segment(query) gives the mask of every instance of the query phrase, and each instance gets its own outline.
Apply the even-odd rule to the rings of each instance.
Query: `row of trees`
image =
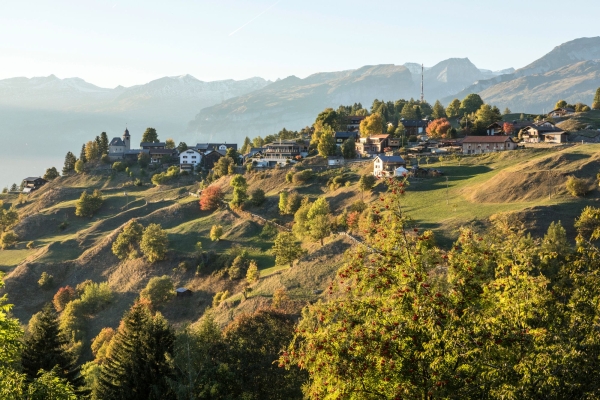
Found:
[[[127,223],[112,245],[112,253],[122,260],[139,258],[141,252],[149,263],[153,263],[165,258],[168,250],[169,242],[167,234],[159,224],[150,224],[145,228],[138,222],[134,219]]]

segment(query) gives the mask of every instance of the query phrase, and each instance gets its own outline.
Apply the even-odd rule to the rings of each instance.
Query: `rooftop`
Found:
[[[512,138],[510,136],[498,135],[496,136],[468,136],[463,139],[462,143],[503,143],[508,141],[512,141]]]
[[[383,161],[385,163],[400,163],[404,164],[405,162],[405,160],[400,156],[388,156],[380,155],[382,156],[378,156],[373,160],[379,159]]]

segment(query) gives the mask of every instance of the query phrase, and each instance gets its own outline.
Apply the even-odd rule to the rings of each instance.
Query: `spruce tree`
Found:
[[[100,156],[101,156],[108,153],[108,149],[109,143],[108,138],[106,132],[102,132],[100,136],[100,144],[99,148]]]
[[[446,116],[446,111],[443,106],[439,100],[436,100],[432,110],[432,117],[435,119],[441,118],[445,118]]]
[[[99,384],[94,394],[96,398],[105,399],[127,399],[136,400],[159,399],[168,399],[174,397],[168,382],[175,375],[169,360],[173,353],[173,349],[175,336],[170,326],[160,313],[152,315],[147,302],[137,302],[125,315],[113,340],[111,353],[102,366],[100,373]]]
[[[66,175],[74,171],[75,167],[75,164],[77,160],[73,153],[69,151],[66,155],[64,164],[62,172],[63,175]]]
[[[84,163],[88,161],[87,159],[86,152],[86,144],[83,144],[82,147],[80,154],[80,158],[79,159]]]
[[[32,380],[36,378],[40,370],[51,371],[54,367],[58,367],[57,371],[60,377],[66,379],[75,386],[81,386],[82,381],[76,363],[76,358],[65,350],[68,342],[64,334],[59,327],[58,316],[51,304],[49,303],[44,306],[41,312],[34,315],[30,324],[28,334],[25,339],[21,362],[23,368],[23,372]]]
[[[595,95],[592,105],[592,109],[596,110],[600,110],[600,88],[598,88]]]

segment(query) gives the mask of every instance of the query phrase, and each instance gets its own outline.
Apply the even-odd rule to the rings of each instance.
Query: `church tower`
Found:
[[[122,137],[123,141],[125,144],[125,149],[126,151],[130,150],[130,135],[128,130],[127,127]]]

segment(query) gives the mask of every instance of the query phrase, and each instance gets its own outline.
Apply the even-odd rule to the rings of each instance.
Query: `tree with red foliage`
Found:
[[[76,298],[76,294],[75,290],[71,287],[67,285],[67,286],[60,288],[55,295],[53,299],[53,303],[55,308],[57,312],[61,312],[65,307],[68,303]]]
[[[434,138],[447,138],[449,132],[452,127],[449,121],[445,118],[438,118],[431,122],[428,126],[426,130],[429,137]]]
[[[514,130],[514,126],[512,123],[508,122],[504,122],[503,126],[503,130],[506,135],[510,135],[513,134]]]
[[[354,212],[349,213],[347,219],[347,225],[350,232],[351,233],[356,229],[358,228],[358,221],[359,223],[360,213],[357,211],[352,211]]]
[[[200,206],[201,210],[207,210],[209,211],[217,209],[220,206],[223,199],[223,194],[221,189],[219,186],[213,185],[203,190],[200,199]]]

